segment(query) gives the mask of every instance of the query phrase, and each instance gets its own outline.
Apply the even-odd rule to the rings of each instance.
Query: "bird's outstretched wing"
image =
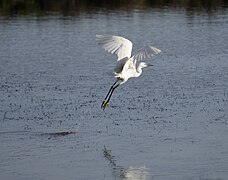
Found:
[[[130,58],[131,57],[132,47],[133,46],[132,42],[127,39],[120,36],[104,35],[96,35],[96,39],[99,45],[101,45],[104,50],[113,54],[116,54],[118,58],[117,61],[118,61],[126,57]]]
[[[152,46],[148,45],[138,50],[136,54],[135,55],[134,54],[132,58],[136,61],[140,61],[146,58],[149,58],[161,52],[162,51]]]

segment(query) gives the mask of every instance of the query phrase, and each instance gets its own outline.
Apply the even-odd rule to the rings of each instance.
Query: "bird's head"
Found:
[[[143,68],[151,66],[153,66],[153,65],[145,63],[146,62],[142,62],[138,65],[141,66]]]

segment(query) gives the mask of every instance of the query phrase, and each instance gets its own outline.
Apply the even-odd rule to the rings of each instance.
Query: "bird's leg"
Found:
[[[120,84],[117,85],[111,89],[111,92],[108,99],[103,105],[102,108],[103,106],[103,110],[107,107],[112,95],[114,91]]]
[[[118,81],[118,78],[111,87],[109,91],[103,101],[101,107],[102,108],[104,107],[104,103],[105,105],[107,101],[105,100],[109,97],[108,96],[115,85]],[[106,106],[107,106],[107,105],[106,104]]]

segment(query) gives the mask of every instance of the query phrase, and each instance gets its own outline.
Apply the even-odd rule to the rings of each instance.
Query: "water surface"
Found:
[[[126,5],[107,6],[103,4],[99,6],[87,6],[78,13],[75,9],[63,13],[55,10],[44,11],[36,10],[42,14],[33,14],[29,11],[10,13],[6,10],[2,11],[0,22],[0,171],[0,179],[157,179],[226,179],[228,175],[228,108],[228,33],[228,13],[226,7],[218,5],[211,8],[200,6],[188,8],[184,5],[136,5],[130,8]],[[121,35],[128,38],[134,43],[133,52],[145,44],[149,43],[162,50],[161,54],[146,61],[154,64],[152,68],[145,69],[142,76],[136,79],[132,79],[117,89],[112,98],[109,107],[104,111],[100,110],[100,105],[110,86],[115,80],[111,75],[117,57],[108,54],[98,47],[95,41],[95,34],[110,34]]]

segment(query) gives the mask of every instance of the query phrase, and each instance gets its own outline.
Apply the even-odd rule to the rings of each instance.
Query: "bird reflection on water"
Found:
[[[106,148],[104,145],[103,154],[105,158],[109,163],[110,167],[112,168],[113,174],[116,178],[118,178],[122,180],[145,180],[149,179],[149,175],[148,168],[144,167],[146,166],[135,167],[131,166],[125,169],[124,167],[117,165],[115,157],[111,154],[111,150]]]

